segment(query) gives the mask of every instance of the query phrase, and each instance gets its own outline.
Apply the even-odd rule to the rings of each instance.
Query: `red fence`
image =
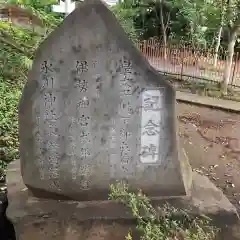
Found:
[[[155,40],[150,40],[137,43],[137,46],[143,54],[156,69],[162,72],[175,75],[182,79],[184,76],[191,77],[197,79],[201,79],[220,82],[223,78],[226,61],[226,54],[220,52],[218,60],[214,64],[214,56],[215,54],[213,49],[195,49],[191,47],[187,46],[181,46],[173,45],[165,47]],[[231,85],[240,86],[240,54],[236,53],[234,57],[231,71],[230,82]]]

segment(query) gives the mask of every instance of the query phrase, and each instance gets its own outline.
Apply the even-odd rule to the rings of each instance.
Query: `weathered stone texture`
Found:
[[[188,165],[179,161],[187,161],[184,157],[179,160],[176,141],[175,112],[175,92],[157,71],[153,69],[128,38],[109,9],[100,0],[89,0],[82,4],[72,13],[64,21],[41,45],[37,53],[26,85],[21,98],[19,109],[20,149],[22,174],[25,184],[37,196],[56,195],[79,200],[106,199],[110,182],[117,180],[126,180],[134,189],[141,188],[151,196],[185,195],[191,183],[191,170]]]

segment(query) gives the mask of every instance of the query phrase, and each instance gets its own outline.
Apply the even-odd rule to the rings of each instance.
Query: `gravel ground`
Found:
[[[220,187],[231,201],[240,210],[240,180],[239,182],[240,175],[240,114],[235,114],[192,105],[180,103],[177,106],[177,112],[179,123],[180,141],[184,146],[189,156],[191,165],[194,171],[207,176],[219,187]]]

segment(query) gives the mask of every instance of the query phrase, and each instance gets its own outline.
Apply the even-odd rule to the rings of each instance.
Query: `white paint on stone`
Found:
[[[141,130],[141,144],[140,161],[147,164],[156,163],[159,159],[160,130],[161,126],[161,109],[163,105],[162,101],[161,90],[145,90],[142,95],[142,107]]]

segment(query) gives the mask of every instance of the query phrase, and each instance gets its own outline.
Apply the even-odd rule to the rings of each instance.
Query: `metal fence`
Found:
[[[208,81],[218,82],[222,81],[224,75],[224,71],[226,62],[226,55],[224,52],[220,52],[216,64],[214,64],[214,49],[195,49],[189,46],[185,46],[173,45],[165,47],[155,40],[151,39],[147,41],[138,42],[137,46],[142,53],[157,70],[166,74],[175,75],[177,78],[182,79],[185,77],[193,79],[196,79]],[[229,84],[235,87],[240,87],[240,55],[238,51],[234,56],[231,71],[230,80]]]

